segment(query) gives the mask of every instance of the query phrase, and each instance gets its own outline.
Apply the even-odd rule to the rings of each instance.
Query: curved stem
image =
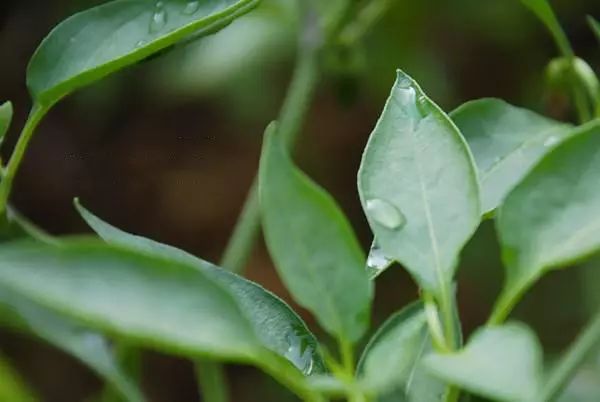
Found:
[[[589,358],[590,354],[600,343],[600,310],[592,319],[564,354],[552,371],[542,391],[542,396],[537,400],[550,402],[557,398],[563,389],[569,382],[576,372],[579,367]]]
[[[21,164],[30,141],[37,127],[50,108],[49,106],[42,106],[38,104],[34,104],[27,121],[23,129],[6,168],[0,184],[0,214],[6,211],[8,201],[15,177],[19,167]]]

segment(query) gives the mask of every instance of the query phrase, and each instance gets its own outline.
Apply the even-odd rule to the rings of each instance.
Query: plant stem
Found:
[[[540,401],[549,402],[557,398],[576,372],[579,367],[590,357],[590,353],[600,344],[600,310],[592,319],[564,354],[552,371],[543,389]]]
[[[30,141],[37,127],[50,108],[49,106],[42,106],[38,104],[34,104],[30,114],[22,131],[4,172],[0,186],[0,215],[6,211],[8,201],[15,177],[19,167],[23,159]]]
[[[202,396],[202,400],[208,402],[226,402],[230,400],[229,390],[227,384],[226,376],[222,365],[216,362],[208,360],[200,360],[196,362],[196,369],[198,384],[200,388]]]

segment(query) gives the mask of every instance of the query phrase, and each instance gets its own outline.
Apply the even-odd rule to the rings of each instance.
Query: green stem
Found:
[[[222,365],[216,362],[208,360],[201,360],[196,362],[196,369],[198,384],[200,388],[202,396],[202,400],[208,402],[226,402],[230,400],[229,390],[227,384],[226,376]]]
[[[549,378],[543,389],[540,401],[549,402],[557,398],[563,389],[569,382],[576,372],[579,367],[590,357],[590,353],[600,344],[600,310],[588,324],[568,349],[550,374]]]
[[[16,174],[21,164],[30,141],[37,127],[50,108],[49,106],[42,106],[38,104],[34,104],[30,114],[16,145],[6,168],[0,184],[0,214],[5,212],[10,194]]]

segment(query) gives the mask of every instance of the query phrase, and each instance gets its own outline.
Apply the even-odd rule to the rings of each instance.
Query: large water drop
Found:
[[[366,209],[369,216],[372,219],[377,223],[391,230],[397,230],[402,228],[406,223],[406,219],[402,212],[392,204],[390,202],[376,198],[367,200],[366,205]]]
[[[200,2],[196,0],[192,1],[188,1],[184,7],[182,11],[183,14],[188,15],[192,15],[198,11],[200,7]]]
[[[311,374],[314,368],[314,363],[313,356],[316,352],[309,335],[302,333],[304,330],[295,330],[289,333],[286,338],[288,344],[288,348],[285,354],[285,357],[307,376]]]
[[[162,0],[156,3],[154,12],[151,18],[150,25],[149,29],[150,33],[155,33],[163,29],[167,22],[167,13],[165,9]]]

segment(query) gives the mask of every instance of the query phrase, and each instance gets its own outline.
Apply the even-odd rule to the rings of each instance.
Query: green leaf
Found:
[[[473,154],[478,168],[483,212],[490,213],[498,207],[510,191],[545,154],[568,135],[572,126],[543,117],[531,111],[513,106],[499,99],[480,99],[465,103],[450,114],[451,117],[463,134]]]
[[[3,304],[10,305],[28,330],[45,341],[59,348],[72,355],[91,368],[99,375],[108,382],[129,402],[139,402],[145,400],[133,382],[122,371],[115,360],[109,343],[103,336],[84,327],[50,310],[41,307],[19,296],[13,292],[1,288],[0,293],[0,300]]]
[[[0,145],[2,144],[5,136],[10,126],[12,120],[13,114],[13,107],[11,102],[8,101],[0,105]]]
[[[193,35],[200,36],[212,33],[225,26],[257,5],[260,0],[164,0],[160,1],[144,0],[115,0],[73,15],[57,26],[43,41],[33,56],[28,67],[27,81],[30,92],[37,103],[44,105],[52,104],[72,91],[87,85],[123,68],[140,61]]]
[[[517,402],[524,402],[533,401],[540,389],[543,373],[542,351],[537,339],[530,329],[520,324],[513,323],[498,327],[488,327],[481,329],[475,333],[470,341],[462,351],[452,354],[434,354],[426,357],[424,363],[432,373],[449,383],[454,384],[476,394],[502,401]]]
[[[573,57],[573,51],[567,37],[564,32],[555,14],[547,0],[521,0],[522,3],[531,10],[546,27],[552,35],[562,55],[566,57]]]
[[[475,166],[467,146],[459,131],[445,113],[426,96],[416,82],[402,71],[398,71],[398,78],[378,123],[366,147],[358,177],[360,198],[368,219],[379,245],[385,254],[403,264],[415,278],[421,287],[433,292],[439,292],[451,283],[459,253],[480,222],[479,190]]]
[[[314,313],[322,326],[341,341],[353,342],[360,338],[368,327],[373,290],[365,267],[365,258],[351,227],[340,209],[330,195],[314,183],[293,165],[272,125],[267,131],[261,158],[259,187],[261,208],[266,242],[281,277],[295,299],[302,305]]]
[[[27,242],[11,243],[0,246],[0,285],[37,304],[78,320],[91,327],[168,352],[190,356],[210,356],[226,360],[253,361],[262,350],[251,325],[228,292],[208,276],[189,265],[142,254],[94,240],[65,240],[58,246]]]
[[[325,372],[324,364],[318,350],[318,342],[301,319],[284,301],[259,285],[235,274],[219,268],[184,251],[171,246],[159,243],[149,239],[127,233],[103,221],[82,206],[79,201],[75,200],[76,207],[83,218],[94,231],[102,238],[109,243],[119,245],[155,255],[171,260],[189,264],[202,272],[217,282],[229,291],[253,326],[255,331],[264,346],[285,357],[306,375]]]
[[[599,41],[600,41],[600,23],[591,16],[588,16],[587,19],[589,25]]]
[[[14,402],[35,402],[39,400],[6,358],[0,355],[0,400]]]
[[[497,229],[502,247],[503,260],[507,268],[505,288],[496,306],[492,322],[501,322],[525,290],[547,271],[567,266],[597,251],[600,246],[600,186],[598,180],[600,176],[600,120],[576,128],[571,135],[542,159],[539,163],[509,195],[499,211]]]
[[[361,384],[367,389],[375,390],[379,393],[393,390],[397,387],[405,387],[413,375],[416,364],[420,357],[419,353],[423,348],[423,341],[428,341],[425,314],[421,303],[413,303],[388,319],[378,330],[368,343],[359,362],[357,370]]]

